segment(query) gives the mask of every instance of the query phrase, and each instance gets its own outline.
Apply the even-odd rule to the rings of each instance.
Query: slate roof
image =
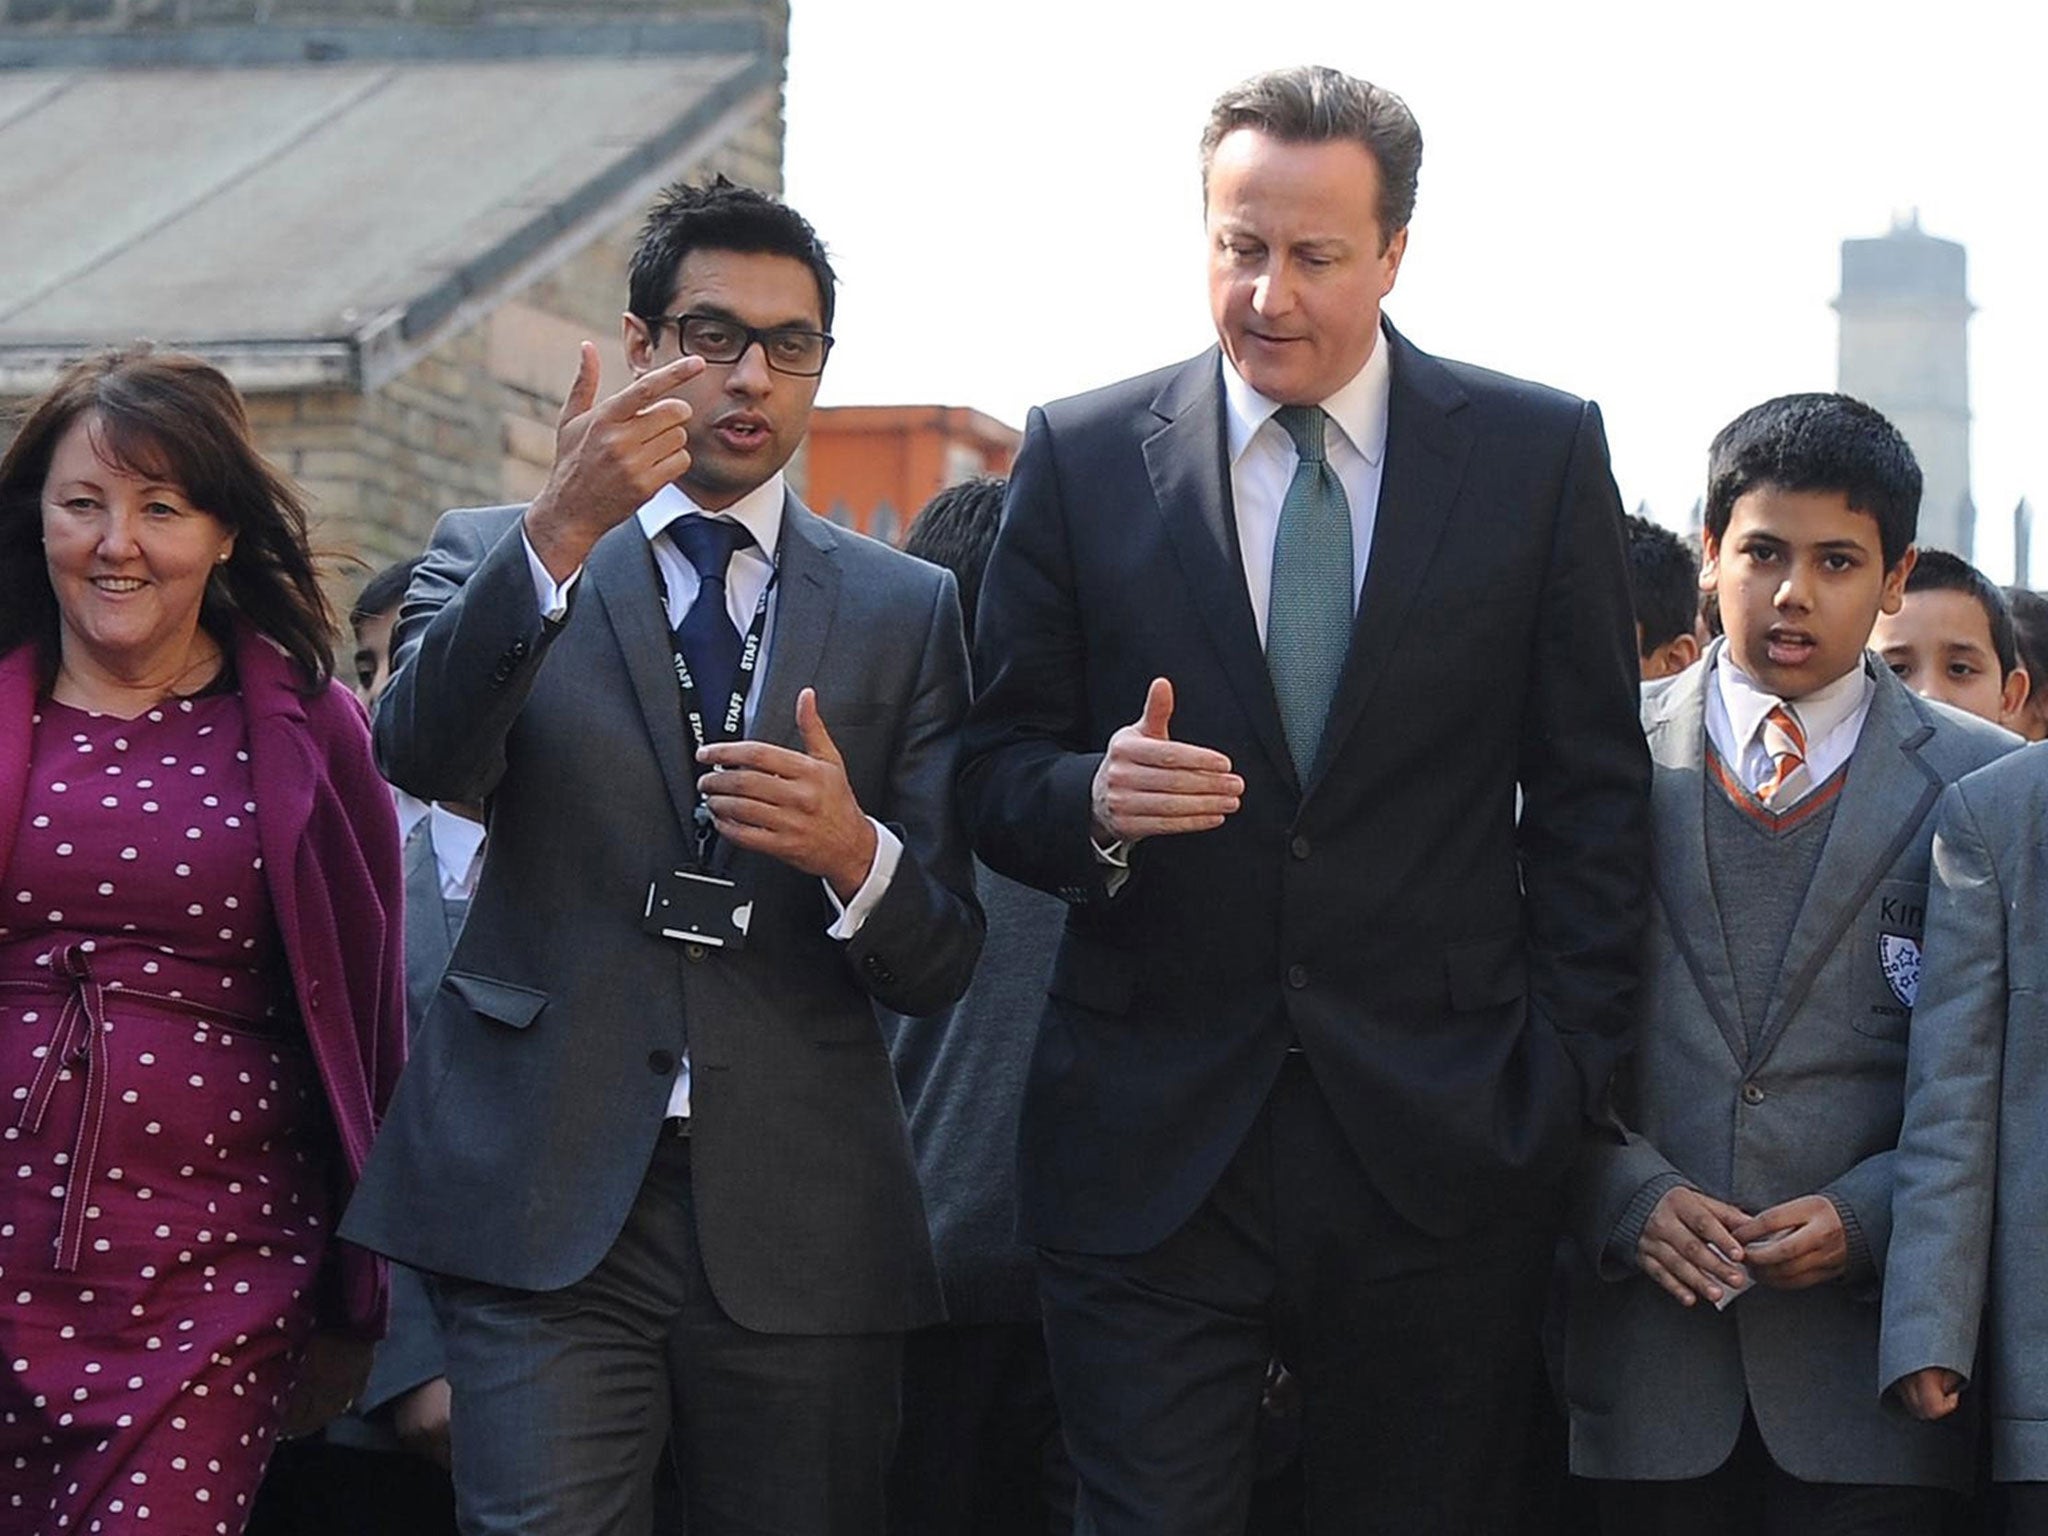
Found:
[[[553,247],[627,216],[654,176],[781,84],[780,54],[758,18],[735,16],[652,23],[466,27],[248,28],[156,35],[0,37],[0,393],[38,388],[61,361],[91,347],[146,336],[231,360],[244,387],[368,386],[471,300],[485,299]]]

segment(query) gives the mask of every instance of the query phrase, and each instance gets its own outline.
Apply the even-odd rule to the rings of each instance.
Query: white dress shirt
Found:
[[[1222,363],[1232,500],[1245,581],[1262,645],[1266,637],[1273,557],[1282,506],[1300,459],[1290,436],[1273,418],[1281,407],[1246,384],[1226,357]],[[1368,565],[1376,521],[1388,427],[1390,369],[1385,336],[1379,336],[1366,363],[1348,383],[1320,403],[1336,429],[1325,433],[1325,458],[1343,486],[1351,515],[1354,613]]]
[[[1823,687],[1795,700],[1786,700],[1761,688],[1735,665],[1723,645],[1715,655],[1713,683],[1706,700],[1706,730],[1713,747],[1745,787],[1754,792],[1775,776],[1775,765],[1761,738],[1765,717],[1777,704],[1789,704],[1806,734],[1807,787],[1786,806],[1824,784],[1850,757],[1860,736],[1876,687],[1867,660]]]
[[[481,823],[450,810],[439,801],[429,806],[427,817],[436,861],[440,892],[444,899],[467,900],[473,896],[476,880],[481,868],[480,856],[486,829]]]
[[[1281,406],[1250,387],[1225,355],[1222,364],[1231,495],[1243,573],[1261,644],[1266,642],[1273,558],[1282,506],[1300,459],[1291,437],[1273,418]],[[1337,430],[1325,432],[1325,458],[1344,488],[1352,523],[1352,606],[1355,613],[1368,565],[1376,521],[1388,427],[1391,375],[1385,336],[1379,335],[1365,364],[1350,381],[1320,403]],[[1113,897],[1128,877],[1129,841],[1111,843],[1093,842],[1098,861],[1112,868],[1105,885]]]
[[[741,524],[754,542],[737,550],[727,570],[726,595],[728,614],[744,636],[774,572],[786,494],[783,476],[779,473],[719,513],[704,513],[676,484],[666,484],[634,514],[651,547],[665,593],[665,612],[670,630],[678,626],[694,602],[701,584],[697,570],[665,534],[670,524],[687,515],[699,515]],[[827,935],[841,941],[853,938],[886,892],[902,856],[902,842],[891,830],[869,816],[877,845],[867,878],[851,900],[842,904],[828,880],[820,882],[837,916]],[[557,584],[527,538],[525,546],[537,602],[544,617],[556,623],[564,616],[582,567]],[[766,675],[772,656],[778,597],[770,591],[757,680]],[[670,1115],[688,1115],[690,1072],[686,1055],[669,1102]],[[751,733],[762,690],[750,687],[744,706],[744,726]]]

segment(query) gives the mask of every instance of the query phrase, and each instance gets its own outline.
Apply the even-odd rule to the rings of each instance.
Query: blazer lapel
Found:
[[[1943,787],[1939,774],[1922,759],[1919,750],[1936,729],[1904,686],[1886,668],[1875,667],[1876,688],[1811,885],[1790,938],[1754,1055],[1758,1063],[1767,1057],[1791,1017],[1803,1003],[1822,967],[1907,844],[1914,838]]]
[[[1647,712],[1646,731],[1655,770],[1652,783],[1653,882],[1669,928],[1715,1023],[1738,1066],[1749,1055],[1743,1023],[1734,1010],[1735,980],[1711,885],[1705,837],[1706,688],[1715,662],[1711,654],[1665,687]]]
[[[637,518],[629,519],[599,540],[588,559],[583,579],[592,584],[619,645],[675,815],[685,830],[691,826],[695,797],[696,766],[684,725],[673,659],[673,639],[669,631],[652,554]]]
[[[35,708],[40,654],[39,647],[33,641],[19,646],[0,659],[0,730],[11,749],[0,753],[0,876],[8,870],[28,787],[33,716]]]
[[[1261,746],[1291,785],[1297,780],[1245,583],[1230,497],[1220,353],[1214,348],[1180,370],[1151,406],[1166,423],[1143,443],[1143,453],[1156,500],[1199,611],[1207,622],[1219,659]]]
[[[1471,450],[1472,433],[1457,416],[1467,398],[1447,370],[1383,323],[1382,344],[1390,347],[1389,419],[1380,491],[1366,573],[1350,644],[1309,786],[1311,793],[1365,712],[1373,690],[1402,633],[1426,571],[1440,541]]]
[[[753,738],[800,751],[801,744],[795,721],[796,698],[801,689],[816,682],[836,610],[841,574],[834,551],[839,537],[830,524],[812,514],[792,493],[785,500],[779,544],[779,573],[766,666],[758,681],[760,692],[749,734]]]

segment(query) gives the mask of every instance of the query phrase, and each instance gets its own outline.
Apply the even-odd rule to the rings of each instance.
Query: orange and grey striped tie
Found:
[[[1772,762],[1772,774],[1756,791],[1758,799],[1768,807],[1795,801],[1809,788],[1806,759],[1807,743],[1804,729],[1790,707],[1779,703],[1766,716],[1761,729],[1762,743]]]

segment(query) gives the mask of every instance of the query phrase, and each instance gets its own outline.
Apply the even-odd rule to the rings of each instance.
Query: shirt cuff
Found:
[[[571,593],[581,574],[581,565],[558,584],[538,555],[522,526],[522,539],[538,605],[543,619],[550,624],[560,623],[566,614]]]
[[[1104,889],[1109,896],[1114,897],[1130,877],[1129,861],[1132,844],[1128,839],[1119,839],[1105,844],[1090,834],[1090,843],[1097,863],[1107,868],[1104,877]]]
[[[870,817],[869,821],[876,834],[876,848],[867,877],[850,902],[842,904],[829,881],[820,881],[838,916],[827,931],[828,937],[843,941],[854,937],[889,888],[903,851],[901,840],[888,828]]]

